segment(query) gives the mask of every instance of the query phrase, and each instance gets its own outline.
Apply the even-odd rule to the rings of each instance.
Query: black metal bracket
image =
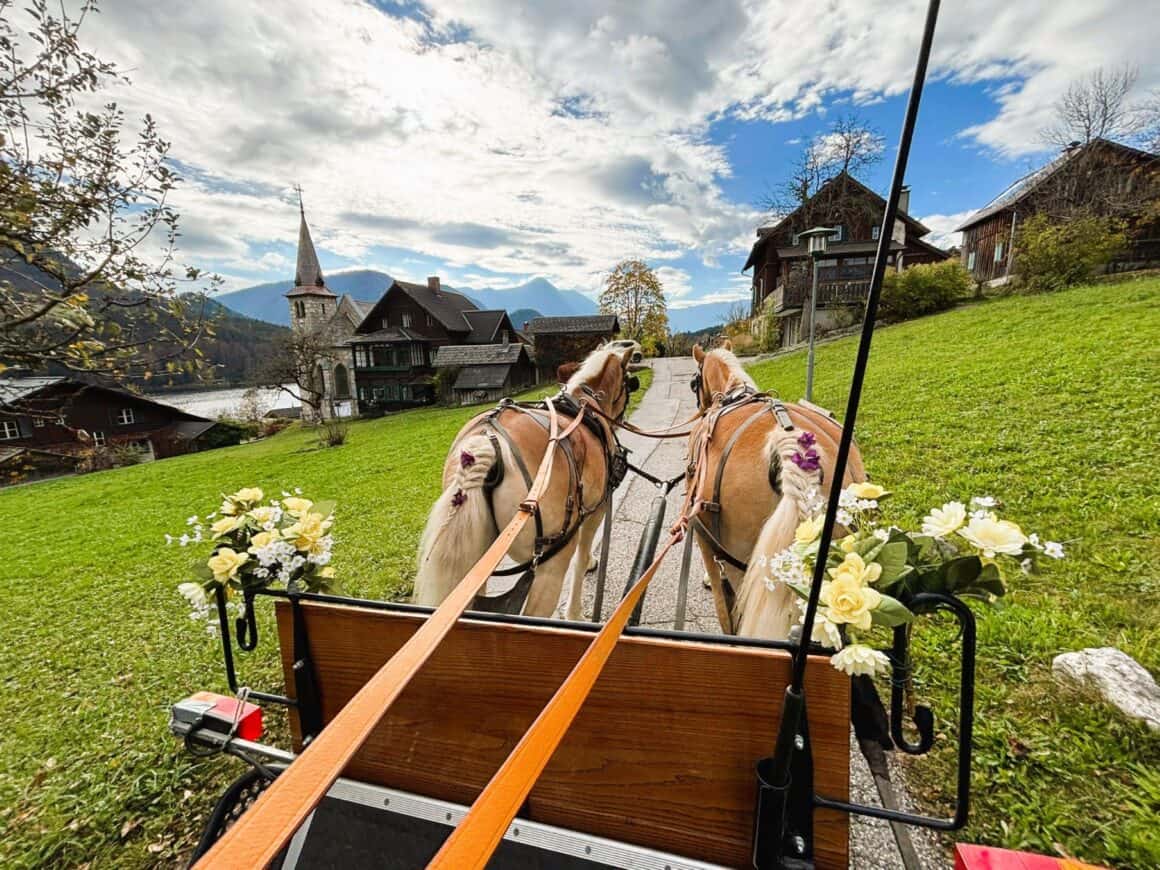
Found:
[[[654,558],[663,524],[667,503],[666,495],[657,495],[653,501],[648,519],[642,531],[636,555],[621,597],[626,597],[651,563]],[[633,626],[639,625],[642,614],[644,599],[642,595],[630,617],[629,624]]]
[[[970,608],[959,598],[941,593],[920,593],[905,602],[916,616],[944,612],[952,614],[958,620],[960,644],[959,739],[954,813],[950,818],[939,818],[840,801],[818,795],[813,798],[814,806],[945,831],[961,829],[967,822],[969,810],[970,771],[972,755],[977,628],[974,615]],[[903,734],[904,690],[911,671],[909,645],[910,625],[895,627],[892,661],[891,730],[895,743],[909,754],[925,754],[934,744],[934,715],[928,707],[918,706],[915,711],[914,724],[919,733],[919,742],[913,743]]]
[[[220,638],[227,681],[230,691],[236,695],[240,689],[233,649],[233,640],[225,590],[219,587],[214,595],[218,617]],[[235,627],[238,633],[237,643],[240,649],[249,652],[256,648],[258,636],[253,605],[255,596],[262,591],[246,592],[243,597],[244,614],[236,619]],[[251,700],[282,705],[289,707],[298,707],[298,702],[294,699],[281,694],[263,692],[251,689],[249,696]]]
[[[293,670],[300,728],[304,745],[310,742],[323,728],[322,714],[317,683],[305,619],[302,609],[299,594],[291,592],[289,598],[292,610],[293,630]]]

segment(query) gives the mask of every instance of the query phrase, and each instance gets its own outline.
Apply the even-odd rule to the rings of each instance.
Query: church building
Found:
[[[311,391],[321,396],[322,418],[354,416],[430,404],[439,400],[435,376],[438,349],[471,346],[493,349],[500,357],[511,353],[508,345],[520,339],[505,310],[482,310],[464,295],[443,287],[438,276],[429,277],[425,284],[392,280],[376,303],[358,301],[347,295],[337,296],[326,285],[301,205],[295,285],[286,295],[290,308],[292,330],[321,336],[323,348],[309,370]],[[517,373],[503,380],[502,388],[514,390],[529,385],[522,363]],[[304,402],[303,414],[309,419],[315,412]]]

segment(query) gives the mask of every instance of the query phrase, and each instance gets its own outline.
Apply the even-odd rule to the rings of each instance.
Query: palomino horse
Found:
[[[424,605],[439,605],[515,515],[548,448],[547,411],[502,405],[475,417],[459,431],[445,461],[443,479],[444,490],[430,512],[420,545],[413,600]],[[566,570],[572,564],[572,579],[566,617],[579,619],[584,576],[590,562],[593,539],[606,511],[612,459],[617,443],[611,425],[597,414],[592,414],[556,449],[548,488],[540,497],[543,561],[535,566],[534,577],[523,612],[528,615],[550,616],[557,606]],[[608,418],[619,419],[624,413],[631,389],[628,368],[637,348],[605,347],[593,351],[563,386],[563,394],[575,404],[594,401]],[[508,554],[519,563],[528,563],[536,553],[536,532],[530,523],[514,541]],[[557,405],[562,429],[569,420]],[[497,449],[502,472],[497,473]]]
[[[838,422],[813,408],[759,397],[753,381],[726,343],[706,354],[698,344],[692,351],[700,370],[692,385],[706,414],[689,437],[690,460],[704,463],[700,501],[707,502],[697,520],[697,538],[716,603],[718,617],[725,632],[770,639],[785,639],[798,618],[793,591],[781,583],[773,593],[764,585],[768,560],[792,544],[798,524],[808,516],[811,490],[824,497],[832,483],[832,471],[841,430]],[[866,479],[861,457],[856,447],[851,452],[843,485]],[[697,448],[707,429],[711,437],[705,450]],[[794,428],[783,427],[777,418],[784,412]]]

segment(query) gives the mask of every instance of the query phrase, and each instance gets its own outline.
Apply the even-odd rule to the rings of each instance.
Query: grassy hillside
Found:
[[[0,734],[0,867],[80,866],[170,866],[194,844],[212,804],[242,768],[228,760],[194,761],[166,731],[168,705],[195,690],[227,691],[218,643],[187,618],[189,608],[174,590],[187,577],[194,552],[164,545],[165,533],[182,534],[187,516],[214,511],[221,492],[256,484],[272,494],[298,486],[315,500],[336,499],[336,568],[342,593],[382,599],[408,591],[415,552],[426,511],[437,496],[443,457],[453,435],[477,408],[421,410],[353,424],[345,446],[321,450],[313,433],[295,428],[265,441],[148,464],[0,491],[0,527],[5,545],[6,569],[0,591],[3,624],[0,654],[0,708],[9,712]],[[240,660],[240,678],[256,687],[277,688],[280,682],[271,622],[266,618],[260,650]],[[641,385],[647,389],[652,373],[644,371]]]
[[[1007,516],[1066,545],[1068,558],[1048,566],[1041,577],[1017,580],[1002,603],[980,612],[978,695],[971,825],[960,837],[1053,853],[1058,847],[1088,860],[1135,868],[1160,866],[1160,734],[1054,682],[1049,668],[1056,653],[1092,646],[1118,646],[1160,676],[1160,492],[1155,483],[1160,460],[1156,430],[1160,368],[1160,280],[1084,287],[1055,295],[992,301],[876,332],[857,434],[872,477],[893,491],[891,518],[916,524],[930,507],[985,494],[1003,499]],[[940,733],[954,738],[955,690],[950,633],[923,627],[918,631],[918,700],[933,700]],[[856,343],[847,339],[818,348],[814,401],[843,412]],[[796,354],[752,366],[757,382],[795,400],[804,390],[804,357]],[[913,764],[914,780],[929,796],[945,793],[954,771],[951,747],[944,741],[942,750]]]

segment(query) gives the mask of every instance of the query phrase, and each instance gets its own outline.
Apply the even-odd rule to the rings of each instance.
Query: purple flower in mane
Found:
[[[460,488],[453,496],[451,502],[453,507],[457,508],[463,505],[467,499],[465,492]]]
[[[803,431],[797,440],[798,444],[803,448],[811,448],[816,442],[816,436],[811,431]]]
[[[460,459],[461,466],[466,469],[472,466],[476,461],[476,457],[471,453],[465,450],[461,452]]]
[[[803,471],[808,472],[813,472],[820,469],[820,458],[817,452],[812,447],[805,450],[804,454],[799,451],[795,451],[790,460]]]

